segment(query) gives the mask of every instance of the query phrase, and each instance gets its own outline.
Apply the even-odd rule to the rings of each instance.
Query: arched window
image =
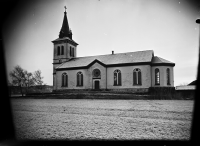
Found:
[[[72,49],[70,45],[70,56],[72,56]]]
[[[160,85],[160,73],[158,68],[156,68],[155,71],[155,83],[156,85]]]
[[[61,46],[61,55],[64,55],[64,46]]]
[[[67,87],[68,85],[68,75],[65,73],[63,73],[62,76],[62,87]]]
[[[101,73],[99,69],[94,69],[93,72],[93,78],[101,78]]]
[[[115,70],[114,73],[114,86],[121,86],[121,71],[119,70]]]
[[[70,46],[70,56],[73,57],[74,57],[74,48]]]
[[[60,46],[58,46],[57,49],[57,55],[60,55]]]
[[[167,85],[170,85],[170,69],[168,67],[166,71],[167,77]]]
[[[76,49],[72,48],[72,54],[73,58],[75,56],[74,53],[75,55],[74,50]]]
[[[83,76],[82,72],[78,72],[77,75],[77,86],[83,86]]]
[[[137,68],[133,70],[133,85],[142,85],[141,74],[141,70]]]

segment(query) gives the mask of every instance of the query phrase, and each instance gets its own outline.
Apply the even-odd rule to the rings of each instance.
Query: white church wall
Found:
[[[91,89],[94,89],[94,82],[95,80],[99,80],[100,82],[100,89],[106,89],[106,68],[100,64],[96,62],[96,63],[93,64],[88,70],[88,81],[89,79],[88,83],[88,87]],[[93,79],[92,74],[94,69],[99,69],[101,73],[101,79]]]
[[[58,89],[56,87],[56,75],[54,73],[53,78],[53,90],[54,90]]]
[[[138,66],[132,66],[116,67],[111,67],[107,68],[107,76],[108,74],[107,83],[107,88],[110,89],[127,88],[149,88],[151,85],[151,67],[148,65],[140,65]],[[137,85],[139,86],[133,85],[133,71],[135,68],[139,68],[141,70],[142,78],[142,85]],[[118,69],[121,71],[122,77],[122,85],[120,86],[113,86],[114,84],[114,72],[117,68]]]
[[[170,87],[174,87],[174,74],[173,67],[169,66],[152,66],[152,86],[155,87],[163,86],[167,87],[166,86]],[[160,72],[160,85],[155,85],[155,69],[158,68]],[[166,71],[168,67],[170,70],[170,85],[167,85],[167,75]]]
[[[76,51],[76,47],[75,46],[68,43],[66,44],[67,48],[67,58],[71,58],[70,53],[70,48],[71,46],[74,50],[75,58],[77,56]]]
[[[53,64],[53,89],[56,90],[57,88],[56,77],[56,73],[55,75],[56,71],[55,68],[59,65],[61,64]]]
[[[54,58],[54,62],[57,62],[55,63],[59,62],[59,59],[63,59],[61,60],[65,61],[68,59],[66,58],[71,58],[69,51],[70,53],[70,46],[74,48],[74,53],[76,58],[76,47],[68,43],[66,43],[62,42],[64,43],[54,44],[54,52],[53,56]],[[62,55],[57,55],[58,46],[60,46],[61,49],[61,46],[64,46],[64,54]],[[61,50],[60,51],[61,53]]]
[[[100,89],[122,89],[131,88],[133,89],[148,88],[152,86],[154,87],[157,86],[166,86],[173,87],[174,85],[174,78],[173,67],[163,66],[152,66],[152,67],[148,65],[130,66],[116,67],[108,67],[107,69],[103,66],[97,62],[97,63],[93,64],[90,68],[86,69],[71,70],[61,71],[57,71],[55,78],[56,78],[55,83],[55,89],[94,89],[94,82],[95,80],[99,80],[100,82]],[[141,70],[142,78],[142,85],[133,85],[133,71],[135,68],[139,68]],[[114,86],[114,72],[117,69],[121,70],[122,77],[122,85],[120,86]],[[77,74],[80,70],[83,74],[83,86],[79,87],[77,85]],[[68,87],[61,87],[62,81],[62,75],[64,72],[67,73],[68,77]],[[155,69],[159,67],[160,73],[160,85],[155,85]],[[101,79],[92,79],[92,74],[94,69],[99,69],[101,72]],[[167,76],[166,71],[168,67],[170,70],[170,81],[171,85],[167,85]],[[106,82],[107,80],[107,84],[106,86]],[[107,73],[107,78],[106,76]]]
[[[66,50],[67,50],[66,47],[67,49],[67,44],[63,42],[63,43],[58,44],[54,44],[54,59],[56,59],[67,58],[68,56],[68,54]],[[64,55],[57,55],[57,48],[59,45],[61,49],[61,46],[64,46]],[[61,51],[60,50],[60,52],[61,52]],[[59,61],[59,60],[58,59],[58,61]]]
[[[57,89],[87,89],[89,88],[88,84],[89,86],[88,81],[88,73],[87,69],[81,69],[77,70],[71,70],[61,71],[57,71],[56,76],[56,81],[57,79],[56,83]],[[83,74],[83,86],[77,86],[77,74],[78,72],[82,72]],[[68,87],[64,87],[60,86],[62,85],[62,75],[63,73],[67,73],[68,77]]]

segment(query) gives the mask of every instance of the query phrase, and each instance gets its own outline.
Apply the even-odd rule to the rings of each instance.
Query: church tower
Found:
[[[53,59],[53,85],[55,85],[55,73],[56,75],[55,69],[56,67],[64,62],[68,61],[72,58],[75,58],[77,53],[77,51],[76,49],[78,44],[74,41],[73,42],[72,35],[72,31],[70,30],[67,18],[66,6],[65,5],[65,10],[64,14],[63,23],[61,29],[59,33],[59,38],[51,42],[54,44]]]

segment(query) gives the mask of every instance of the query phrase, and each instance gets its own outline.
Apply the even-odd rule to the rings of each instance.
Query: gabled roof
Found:
[[[175,66],[175,63],[169,61],[160,57],[156,56],[154,56],[152,60],[152,65],[155,66],[164,65]]]
[[[151,61],[154,53],[153,50],[145,50],[147,51],[130,52],[126,53],[122,53],[105,55],[94,56],[82,57],[73,58],[68,61],[63,63],[56,68],[57,70],[75,68],[84,67],[88,67],[93,61],[97,60],[103,64],[104,64],[107,66],[117,65],[124,64],[134,64],[143,63],[147,63],[151,64]]]

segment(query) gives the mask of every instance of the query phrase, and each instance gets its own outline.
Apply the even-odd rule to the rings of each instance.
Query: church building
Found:
[[[60,31],[59,36],[56,40],[52,41],[54,46],[53,61],[53,87],[54,91],[65,90],[77,89],[86,90],[97,90],[124,91],[143,92],[147,92],[150,87],[174,87],[174,73],[173,68],[176,64],[160,57],[154,55],[154,50],[148,50],[132,52],[120,53],[114,53],[113,50],[111,54],[105,55],[94,56],[84,57],[77,57],[77,44],[72,38],[72,32],[69,28],[66,11],[65,9],[63,23]]]

